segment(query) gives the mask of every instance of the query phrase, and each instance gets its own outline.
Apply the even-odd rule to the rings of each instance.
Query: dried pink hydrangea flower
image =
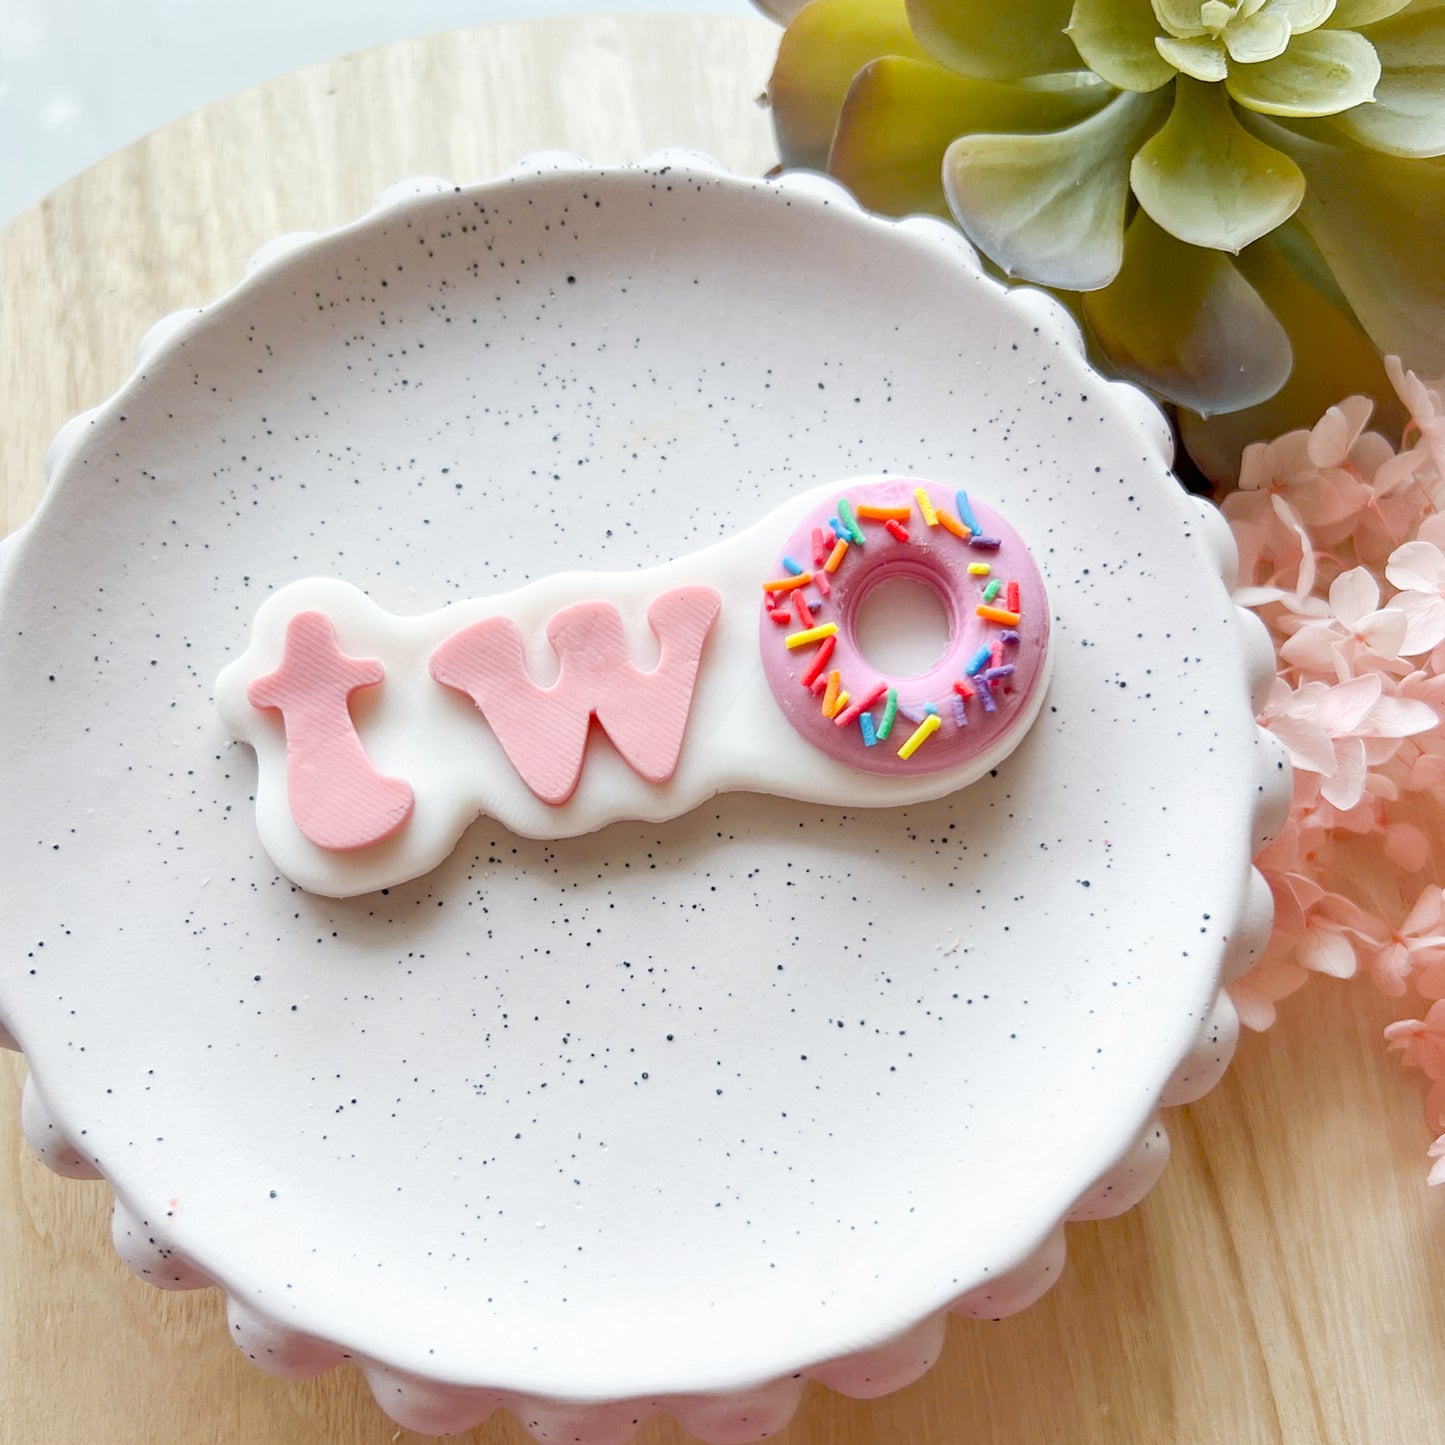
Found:
[[[1399,450],[1368,428],[1372,403],[1355,396],[1330,409],[1316,425],[1246,449],[1239,488],[1222,501],[1241,559],[1236,601],[1257,609],[1274,638],[1279,669],[1259,721],[1281,741],[1295,771],[1289,823],[1256,861],[1276,900],[1275,928],[1265,955],[1229,989],[1245,1025],[1258,1029],[1273,1023],[1276,1004],[1315,973],[1346,979],[1363,973],[1387,996],[1419,998],[1425,1015],[1387,1028],[1387,1045],[1429,1080],[1425,1116],[1436,1134],[1429,1182],[1445,1182],[1445,890],[1445,838],[1438,824],[1445,795],[1445,410],[1436,391],[1389,358],[1385,366],[1410,420]],[[1405,907],[1404,876],[1423,875],[1412,905]],[[1379,867],[1382,852],[1394,872]]]

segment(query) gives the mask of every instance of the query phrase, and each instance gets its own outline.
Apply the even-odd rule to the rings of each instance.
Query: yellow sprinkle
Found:
[[[810,629],[786,635],[784,640],[787,649],[793,649],[818,642],[838,632],[838,623],[830,622]]]
[[[825,709],[825,716],[831,719],[835,718],[848,705],[850,694],[845,691],[840,691],[830,711]]]
[[[991,571],[991,565],[986,563],[977,562],[969,564],[968,570],[970,575],[979,576],[987,576]]]
[[[976,614],[984,619],[1012,627],[1017,625],[1020,620],[1020,614],[1006,609],[985,605],[978,605],[976,609]]]
[[[908,759],[926,739],[941,727],[940,717],[936,714],[929,714],[900,748],[897,754],[900,759]]]
[[[944,508],[935,508],[936,513],[939,521],[945,528],[956,536],[966,541],[972,536],[972,530],[957,519]]]
[[[770,580],[763,583],[763,590],[774,593],[784,592],[807,585],[813,581],[811,572],[803,572],[797,575],[779,579]]]
[[[939,524],[939,515],[932,503],[925,488],[921,486],[915,489],[914,495],[917,501],[926,524],[931,528]]]
[[[836,543],[825,564],[824,571],[831,574],[835,572],[846,554],[849,545],[846,540],[839,539]]]
[[[911,515],[911,509],[907,506],[888,507],[862,504],[854,508],[857,519],[878,521],[897,520],[905,523]]]

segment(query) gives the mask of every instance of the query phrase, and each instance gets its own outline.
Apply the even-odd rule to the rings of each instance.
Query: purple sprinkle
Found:
[[[990,668],[982,673],[982,679],[986,682],[990,682],[996,679],[1006,678],[1013,675],[1015,668],[1013,664],[1004,664],[997,667]]]
[[[965,706],[963,697],[955,692],[952,699],[954,716],[957,726],[961,728],[967,726],[967,719]]]
[[[928,714],[928,709],[918,709],[904,706],[900,702],[897,712],[916,725],[920,725]]]
[[[978,688],[978,695],[982,703],[985,712],[991,714],[997,712],[997,706],[992,695],[992,689],[986,684]]]
[[[979,535],[970,536],[968,546],[976,548],[994,550],[999,549],[1002,544],[1001,539]]]
[[[1017,631],[1010,629],[1002,631],[999,635],[999,640],[1002,644],[1011,646],[1020,644],[1020,635]]]

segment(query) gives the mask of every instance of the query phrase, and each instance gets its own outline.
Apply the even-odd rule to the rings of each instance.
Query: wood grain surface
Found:
[[[880,1402],[850,1402],[813,1385],[784,1445],[1034,1445],[1208,1445],[1388,1445],[1445,1440],[1445,1194],[1428,1192],[1417,1088],[1382,1051],[1380,1028],[1396,1012],[1365,985],[1320,980],[1286,1003],[1275,1031],[1246,1039],[1225,1082],[1202,1103],[1167,1115],[1175,1156],[1156,1192],[1123,1219],[1070,1229],[1070,1266],[1060,1286],[1027,1313],[999,1324],[951,1321],[945,1357],[919,1384]],[[136,341],[159,315],[210,299],[237,278],[250,252],[279,232],[325,228],[357,216],[383,186],[416,173],[478,179],[539,148],[568,148],[598,160],[636,159],[663,145],[695,146],[750,174],[773,162],[768,117],[754,102],[768,74],[777,32],[765,22],[656,18],[550,20],[443,35],[334,62],[214,105],[112,156],[0,231],[0,521],[6,531],[23,521],[41,489],[44,448],[63,420],[109,395],[126,374]],[[323,1445],[421,1440],[382,1416],[354,1370],[288,1385],[258,1372],[230,1346],[217,1291],[168,1296],[131,1278],[110,1251],[106,1186],[58,1180],[32,1159],[17,1128],[22,1061],[5,1055],[0,1072],[0,1442]],[[489,1445],[521,1445],[530,1438],[502,1414],[466,1438]],[[687,1437],[668,1421],[654,1421],[637,1437],[641,1445],[676,1445]]]

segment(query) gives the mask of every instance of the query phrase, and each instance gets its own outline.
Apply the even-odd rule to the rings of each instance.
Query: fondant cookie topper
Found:
[[[216,701],[228,726],[258,752],[257,819],[262,842],[280,870],[307,890],[344,897],[400,883],[436,867],[479,813],[528,836],[571,837],[624,817],[656,821],[682,813],[722,790],[748,790],[843,806],[896,806],[952,793],[995,766],[1018,744],[1039,710],[1049,668],[1049,614],[1040,572],[1023,542],[1003,518],[964,493],[914,479],[866,478],[797,497],[737,537],[643,573],[565,573],[500,596],[410,618],[391,616],[348,583],[313,578],[286,586],[259,609],[250,647],[219,676]],[[941,657],[919,676],[891,677],[871,662],[857,640],[858,611],[876,585],[899,577],[925,583],[942,598],[950,633]]]

